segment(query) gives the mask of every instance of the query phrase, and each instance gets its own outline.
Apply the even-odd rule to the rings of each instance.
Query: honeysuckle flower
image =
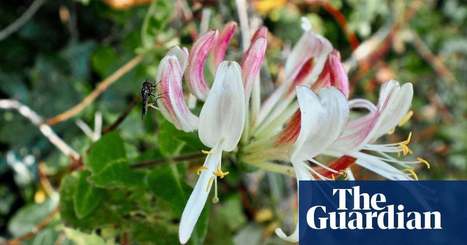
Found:
[[[176,47],[170,50],[167,56],[166,56],[161,60],[156,78],[158,82],[157,86],[158,90],[161,95],[157,102],[158,107],[165,118],[169,121],[177,128],[186,132],[190,132],[196,129],[198,124],[198,117],[193,114],[186,105],[182,85],[182,80],[184,68],[186,68],[187,58],[187,50]]]
[[[406,121],[410,115],[409,110],[413,92],[410,84],[399,85],[395,80],[382,85],[379,101],[376,105],[364,99],[349,99],[349,81],[338,51],[334,49],[327,39],[311,31],[306,31],[288,55],[284,68],[283,80],[263,103],[260,99],[260,69],[265,57],[267,42],[267,28],[261,27],[252,35],[250,45],[243,54],[240,67],[236,62],[223,60],[237,28],[236,22],[229,22],[221,32],[209,31],[199,37],[189,52],[184,48],[173,47],[161,62],[158,72],[158,88],[162,97],[158,102],[162,115],[179,129],[189,132],[197,130],[200,141],[210,149],[204,163],[198,170],[199,177],[183,212],[179,228],[179,237],[181,244],[188,241],[208,198],[210,191],[214,185],[214,202],[218,202],[217,181],[229,173],[221,170],[222,152],[238,151],[238,161],[271,171],[293,175],[298,180],[330,179],[343,174],[349,179],[354,179],[350,166],[357,164],[389,179],[412,179],[415,175],[412,169],[405,167],[428,162],[418,157],[416,161],[399,160],[394,154],[406,155],[412,152],[408,146],[410,139],[394,144],[377,144],[376,140],[389,133],[400,123]],[[186,105],[182,83],[184,73],[188,85],[190,98],[198,98],[203,104],[199,117],[193,114]],[[298,241],[298,229],[288,237],[280,228],[275,233],[281,238],[288,241]],[[366,109],[369,113],[356,118],[350,116],[355,108]],[[318,156],[327,156],[337,159],[330,163],[320,163]],[[212,87],[203,74],[215,71]],[[276,162],[292,163],[292,167],[281,165]]]
[[[217,31],[209,31],[203,35],[194,43],[192,48],[190,52],[189,63],[187,77],[188,75],[188,82],[191,91],[198,99],[205,100],[209,91],[209,88],[206,82],[204,74],[204,67],[209,54],[209,53],[216,43],[216,40],[218,33]]]
[[[311,86],[316,80],[322,71],[328,56],[333,49],[329,41],[325,38],[311,31],[307,31],[302,36],[291,52],[288,56],[285,66],[285,80],[271,95],[264,103],[259,113],[257,123],[260,124],[269,117],[270,121],[285,110],[288,107],[295,97],[295,87],[300,85]]]
[[[215,44],[213,51],[213,55],[214,65],[216,67],[223,61],[229,45],[237,29],[237,23],[232,21],[225,25],[222,31],[218,37]]]
[[[429,167],[428,162],[420,158],[414,161],[400,160],[389,154],[401,154],[406,155],[411,152],[408,146],[411,134],[407,140],[398,143],[388,144],[379,144],[375,143],[380,137],[393,131],[395,127],[407,120],[407,115],[412,115],[409,111],[413,95],[412,84],[408,83],[401,86],[397,81],[388,81],[381,88],[378,104],[376,105],[364,99],[347,100],[345,95],[334,87],[320,89],[317,93],[306,87],[302,86],[297,88],[297,96],[300,109],[300,133],[295,142],[291,160],[293,166],[296,172],[297,180],[332,179],[328,176],[336,176],[344,174],[352,175],[349,169],[350,165],[355,163],[390,180],[412,180],[416,176],[411,166],[415,164],[425,164]],[[296,229],[290,236],[286,236],[282,229],[277,229],[276,234],[287,241],[298,241],[298,234]],[[339,160],[328,166],[314,158],[320,155],[325,155],[337,158]],[[350,109],[361,108],[368,110],[368,114],[350,120]],[[309,166],[310,163],[317,167]]]
[[[240,66],[235,62],[224,61],[219,65],[213,85],[200,114],[200,125],[198,131],[199,137],[203,144],[211,148],[207,157],[203,165],[200,169],[200,175],[196,184],[183,212],[180,223],[179,232],[179,238],[181,243],[186,243],[190,236],[206,202],[213,183],[215,188],[215,196],[213,201],[217,201],[217,177],[223,178],[229,172],[222,172],[221,167],[222,151],[231,151],[235,149],[240,139],[243,130],[245,119],[245,98]]]
[[[256,31],[251,40],[251,44],[245,53],[243,57],[242,63],[242,73],[245,90],[246,100],[248,102],[250,97],[253,85],[259,73],[261,66],[263,62],[267,45],[267,28],[261,27]]]

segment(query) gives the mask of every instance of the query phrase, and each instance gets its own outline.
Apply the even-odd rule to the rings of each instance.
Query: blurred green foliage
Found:
[[[142,121],[140,109],[133,109],[118,128],[94,142],[76,127],[74,119],[53,126],[57,133],[83,156],[83,166],[71,172],[72,162],[57,150],[25,119],[13,111],[0,111],[0,241],[24,235],[31,231],[59,206],[61,215],[54,215],[41,231],[26,240],[24,244],[51,244],[58,240],[65,244],[108,244],[130,242],[164,244],[176,244],[179,219],[193,183],[187,172],[200,165],[203,158],[179,164],[162,160],[179,155],[197,153],[204,149],[196,134],[181,133],[154,111]],[[122,10],[114,9],[104,1],[47,1],[30,21],[0,43],[0,97],[20,100],[46,119],[70,108],[91,92],[97,84],[137,54],[144,54],[144,61],[117,81],[94,103],[79,114],[79,118],[90,125],[94,123],[96,111],[102,113],[105,126],[111,125],[138,95],[142,80],[155,77],[158,62],[170,46],[177,44],[190,46],[199,27],[203,9],[211,10],[211,26],[217,28],[228,21],[237,19],[234,1],[182,1],[186,6],[175,5],[174,1],[162,0]],[[387,52],[364,74],[350,73],[354,94],[375,100],[378,84],[387,78],[413,82],[415,87],[414,118],[392,138],[401,138],[410,131],[414,131],[415,141],[411,146],[417,155],[421,155],[432,163],[432,169],[419,171],[423,179],[463,179],[467,177],[466,146],[467,138],[466,101],[467,53],[467,5],[460,0],[440,1],[428,0],[418,7],[414,17],[397,32]],[[257,171],[229,162],[230,176],[220,183],[221,203],[214,205],[208,204],[189,243],[195,244],[281,244],[272,234],[273,229],[286,220],[287,207],[293,200],[290,178]],[[291,1],[260,14],[272,37],[267,55],[266,85],[278,75],[278,64],[284,61],[281,51],[283,47],[290,47],[301,35],[301,16],[308,18],[315,29],[325,35],[341,53],[345,61],[352,51],[343,31],[329,13],[316,5],[300,1]],[[395,22],[413,1],[331,0],[332,4],[346,16],[349,28],[363,41]],[[7,1],[0,2],[0,29],[7,26],[26,10],[32,1]],[[414,42],[413,32],[447,68],[452,77],[436,70],[434,63],[422,55],[420,43]],[[51,185],[52,191],[41,181],[39,167],[43,165],[43,171]],[[272,216],[263,220],[258,218],[259,210],[268,210]],[[137,164],[159,160],[142,167]]]

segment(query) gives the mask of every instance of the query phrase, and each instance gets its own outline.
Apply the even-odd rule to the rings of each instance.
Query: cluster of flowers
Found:
[[[217,178],[224,178],[228,173],[221,170],[222,153],[241,149],[240,161],[258,166],[276,161],[286,161],[291,163],[297,180],[331,179],[341,175],[350,180],[354,179],[350,166],[356,164],[391,180],[410,180],[416,178],[413,165],[422,163],[430,167],[425,160],[418,158],[412,161],[400,160],[395,154],[407,155],[412,152],[409,147],[410,135],[407,140],[398,143],[386,144],[375,143],[378,138],[393,131],[395,127],[407,121],[411,115],[410,107],[413,95],[412,83],[400,84],[396,81],[388,81],[382,85],[377,105],[365,99],[349,99],[349,82],[338,52],[327,39],[311,31],[306,31],[289,54],[284,67],[285,75],[280,84],[266,100],[260,101],[260,69],[264,60],[267,44],[267,28],[261,27],[252,36],[250,46],[244,53],[240,64],[234,61],[224,61],[225,54],[237,28],[236,23],[230,22],[220,31],[209,31],[198,38],[189,52],[186,48],[175,47],[170,50],[160,63],[157,76],[158,90],[163,97],[156,102],[163,116],[180,130],[191,132],[197,130],[201,142],[210,148],[204,164],[197,170],[199,177],[182,215],[179,230],[180,243],[187,243],[214,184],[215,191],[213,201],[217,201]],[[187,104],[186,94],[204,102],[200,114],[195,115]],[[279,228],[275,233],[284,240],[298,241],[297,228],[289,237]],[[320,155],[332,157],[334,161],[326,164],[315,159]],[[368,111],[351,118],[350,112],[356,109]],[[205,74],[213,70],[213,82],[208,84]],[[190,92],[184,93],[182,80],[184,76]]]

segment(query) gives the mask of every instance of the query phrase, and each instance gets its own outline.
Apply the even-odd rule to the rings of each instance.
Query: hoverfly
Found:
[[[148,107],[149,107],[156,109],[158,108],[153,104],[154,101],[154,104],[158,99],[162,97],[163,96],[156,93],[157,83],[151,80],[145,80],[142,85],[141,91],[142,103],[142,118],[143,116],[143,119],[147,112]],[[153,101],[153,102],[150,101],[152,97]]]

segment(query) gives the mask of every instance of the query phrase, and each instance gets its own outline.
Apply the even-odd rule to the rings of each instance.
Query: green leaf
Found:
[[[151,244],[166,245],[164,244],[170,245],[174,244],[178,244],[177,226],[173,224],[156,221],[157,222],[145,222],[137,223],[132,226],[132,235],[137,241],[142,242],[147,242]]]
[[[241,201],[239,195],[235,195],[230,197],[226,200],[223,200],[222,205],[222,206],[219,210],[219,215],[223,217],[229,227],[232,231],[239,229],[240,227],[246,223],[246,218],[243,212]]]
[[[209,216],[209,212],[212,205],[206,204],[197,222],[191,237],[190,240],[190,244],[197,245],[208,244],[204,242],[208,231]]]
[[[123,140],[117,132],[112,132],[104,136],[92,145],[86,157],[85,165],[88,167],[92,174],[89,179],[94,184],[98,187],[105,188],[135,188],[139,187],[144,188],[145,173],[141,171],[130,169],[127,158]]]
[[[23,235],[35,229],[36,225],[46,218],[53,210],[56,207],[58,198],[55,195],[55,197],[48,199],[44,202],[40,204],[31,204],[26,206],[21,209],[15,214],[11,220],[8,225],[8,229],[11,234],[16,237]]]
[[[89,176],[90,176],[90,172],[86,171],[82,171],[79,176],[79,178],[76,191],[75,191],[73,199],[74,201],[74,208],[77,218],[81,219],[85,217],[91,213],[96,207],[98,207],[102,200],[104,194],[102,189],[97,188],[87,181]]]
[[[106,241],[97,235],[93,233],[94,234],[87,234],[80,231],[68,228],[64,228],[64,232],[67,238],[71,240],[77,245],[108,245],[115,244],[114,242],[110,241]]]
[[[86,157],[85,164],[93,173],[97,173],[103,170],[109,164],[113,162],[122,161],[126,161],[126,154],[123,140],[117,132],[112,132],[105,135],[92,145]]]
[[[109,75],[116,69],[117,69],[119,64],[115,63],[116,60],[119,60],[119,56],[115,50],[112,47],[108,46],[101,46],[93,53],[92,60],[92,65],[93,67],[101,77],[104,77]]]
[[[161,153],[165,156],[170,156],[184,152],[199,152],[206,147],[200,142],[197,133],[187,133],[177,129],[170,122],[166,120],[161,116],[158,116],[159,128],[158,141],[160,148]]]
[[[108,162],[103,169],[93,174],[90,179],[96,186],[104,188],[144,188],[145,173],[141,171],[130,169],[129,165],[127,160],[121,159],[112,162]]]
[[[121,215],[113,209],[107,208],[95,208],[90,214],[80,220],[76,215],[74,204],[74,200],[75,194],[78,188],[80,177],[79,171],[68,175],[63,177],[60,188],[60,201],[59,205],[60,209],[60,216],[63,221],[66,225],[88,231],[91,231],[102,226],[110,224],[117,224],[121,219]],[[100,204],[104,206],[104,203]]]
[[[157,1],[152,1],[152,2],[145,17],[141,33],[142,44],[143,48],[151,48],[155,45],[156,35],[162,34],[160,32],[164,29],[171,18],[170,17],[173,11],[172,1],[166,0],[159,0]]]
[[[181,181],[176,166],[172,165],[165,165],[154,168],[148,175],[146,183],[148,189],[154,193],[157,197],[169,202],[172,209],[177,216],[181,216],[183,209],[188,198],[188,192],[185,192],[186,188]]]
[[[46,228],[48,229],[45,229],[35,236],[34,239],[32,243],[32,245],[44,245],[55,244],[55,240],[56,241],[58,236],[58,232],[51,228]]]

